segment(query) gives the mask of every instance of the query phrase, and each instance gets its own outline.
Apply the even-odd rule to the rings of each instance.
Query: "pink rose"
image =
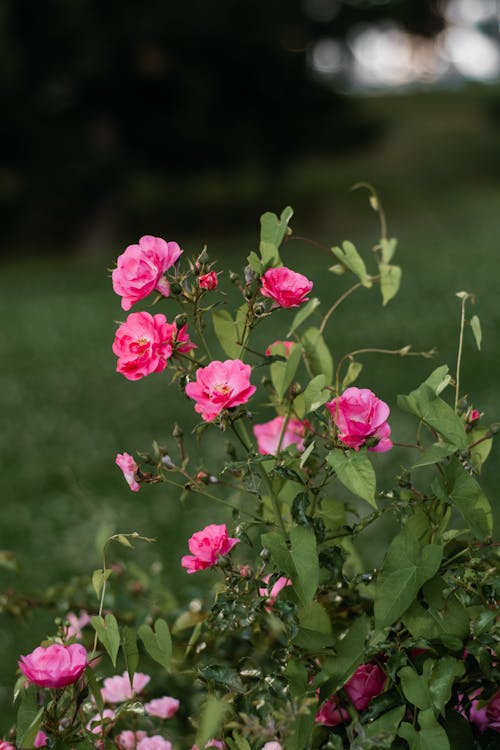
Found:
[[[130,730],[123,730],[118,736],[115,741],[120,750],[135,750],[137,743],[146,737],[147,737],[147,733],[143,731],[134,732]]]
[[[218,285],[218,280],[217,273],[213,271],[199,276],[198,282],[201,289],[210,290],[214,290]]]
[[[272,608],[280,591],[285,587],[292,585],[291,580],[283,576],[280,576],[269,591],[268,587],[259,587],[259,595],[268,599],[265,610],[270,611]],[[262,579],[266,584],[270,581],[271,575],[267,575]]]
[[[133,304],[149,295],[154,290],[158,291],[165,296],[169,296],[170,292],[169,284],[163,277],[164,272],[172,266],[183,252],[176,242],[167,242],[161,238],[145,235],[139,240],[139,244],[128,246],[124,252],[117,260],[117,267],[112,274],[113,290],[122,297],[122,309],[128,311]]]
[[[488,723],[488,728],[500,733],[500,689],[495,694],[490,700],[486,706],[486,716]]]
[[[30,682],[41,687],[56,688],[61,688],[74,683],[80,678],[87,665],[87,652],[81,644],[72,644],[68,646],[53,644],[47,647],[38,647],[30,654],[21,657],[18,663],[20,669]]]
[[[15,746],[7,741],[0,741],[0,750],[16,750]]]
[[[118,328],[112,348],[118,359],[116,370],[130,380],[136,380],[153,373],[158,373],[164,370],[173,352],[172,339],[172,332],[163,314],[157,314],[153,316],[146,312],[130,313],[126,322]]]
[[[175,322],[171,324],[166,324],[169,331],[167,341],[172,347],[175,353],[178,352],[182,354],[185,354],[192,350],[197,348],[197,344],[192,343],[187,332],[187,325],[182,326],[179,330]]]
[[[122,454],[117,454],[115,462],[122,471],[125,479],[132,491],[136,492],[140,490],[140,485],[137,480],[138,465],[130,454],[125,452]]]
[[[154,699],[148,703],[146,703],[144,707],[146,712],[151,716],[155,716],[165,720],[173,717],[178,710],[180,705],[179,700],[167,696],[165,696],[160,698]]]
[[[88,722],[86,726],[87,730],[93,734],[98,735],[102,734],[103,726],[100,722],[106,718],[113,722],[116,717],[115,712],[111,709],[104,709],[102,715],[98,713],[91,718]]]
[[[129,674],[125,671],[122,675],[117,675],[105,679],[103,683],[103,688],[101,689],[102,697],[105,702],[114,704],[126,701],[131,699],[137,694],[141,692],[151,679],[148,675],[138,672],[134,674],[132,686],[131,684]]]
[[[196,381],[188,384],[185,389],[187,396],[196,401],[195,411],[201,415],[204,421],[213,421],[223,410],[246,403],[256,390],[256,387],[250,384],[251,367],[236,359],[237,360],[213,361],[207,366],[196,371]]]
[[[270,356],[274,354],[279,354],[276,350],[279,345],[284,346],[285,350],[284,357],[288,358],[291,348],[297,343],[293,341],[285,341],[277,340],[268,346],[265,352],[266,356]]]
[[[387,420],[390,410],[387,404],[376,397],[374,393],[368,389],[361,389],[354,387],[350,387],[338,398],[334,399],[326,404],[338,429],[340,439],[347,446],[357,451],[365,443],[368,438],[377,438],[379,441],[377,445],[368,447],[368,451],[383,452],[392,449],[392,443],[389,437],[391,430]]]
[[[263,455],[276,455],[281,438],[280,450],[285,450],[290,444],[296,444],[299,451],[304,451],[304,437],[306,425],[298,419],[290,418],[282,435],[283,425],[285,420],[285,416],[277,416],[277,417],[263,424],[257,424],[253,426],[253,431],[257,441],[259,453]]]
[[[469,696],[470,705],[465,706],[464,696],[459,694],[459,704],[456,709],[461,714],[478,728],[481,733],[489,729],[500,732],[500,690],[498,690],[490,700],[484,706],[478,707],[481,701],[482,687],[471,693]]]
[[[386,681],[386,675],[377,665],[369,664],[363,664],[358,668],[344,686],[345,691],[357,711],[364,711],[374,698],[384,690]],[[336,726],[349,720],[349,713],[339,705],[339,700],[337,696],[332,696],[322,706],[316,716],[315,722],[329,726]]]
[[[39,748],[46,747],[48,738],[46,734],[42,731],[40,730],[37,734],[34,741],[34,748]]]
[[[145,738],[140,741],[137,746],[137,750],[172,750],[172,744],[159,735],[153,735],[155,736]]]
[[[312,290],[313,283],[303,275],[285,267],[269,268],[262,277],[261,295],[271,298],[281,307],[288,308],[296,307],[308,300],[307,294]]]
[[[217,564],[219,557],[227,555],[231,550],[240,540],[237,538],[232,538],[228,537],[225,523],[220,525],[212,524],[200,531],[195,533],[188,541],[188,545],[192,555],[182,556],[181,565],[186,568],[189,574],[212,567]]]
[[[66,619],[69,624],[66,630],[66,639],[75,638],[81,641],[82,635],[81,630],[90,623],[90,617],[85,610],[81,610],[79,618],[74,612],[68,612]],[[122,454],[125,456],[129,454]]]

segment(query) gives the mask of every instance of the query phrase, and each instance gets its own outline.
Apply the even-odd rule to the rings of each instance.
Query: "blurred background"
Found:
[[[375,290],[348,300],[328,330],[336,357],[359,346],[439,348],[436,361],[372,359],[359,382],[395,407],[397,393],[410,391],[439,363],[455,364],[459,321],[458,290],[475,292],[484,335],[483,352],[476,353],[471,334],[466,337],[463,385],[487,423],[499,419],[496,389],[500,363],[498,258],[500,229],[500,2],[491,0],[218,0],[209,4],[200,0],[107,0],[0,0],[0,83],[3,108],[0,129],[1,306],[4,323],[0,331],[2,424],[0,444],[2,510],[0,547],[15,553],[17,569],[0,569],[0,585],[27,591],[89,572],[100,564],[96,542],[114,531],[139,531],[160,541],[135,553],[117,552],[146,566],[162,562],[162,578],[184,602],[197,591],[178,565],[187,537],[215,513],[196,497],[181,503],[178,495],[159,485],[130,493],[113,461],[117,452],[149,450],[153,437],[175,452],[172,430],[177,419],[188,434],[195,422],[192,410],[161,375],[130,383],[117,374],[111,348],[116,320],[125,317],[111,288],[109,269],[124,248],[146,233],[177,241],[189,256],[206,246],[220,269],[240,269],[248,252],[258,246],[260,213],[294,206],[293,231],[331,246],[351,238],[367,258],[378,237],[378,222],[362,191],[350,192],[350,185],[363,179],[375,184],[387,213],[390,235],[399,237],[397,260],[404,268],[402,293],[383,310]],[[53,627],[53,613],[36,612],[28,625],[2,614],[0,637],[0,706],[6,729],[12,715],[10,703],[17,655],[31,650]],[[302,242],[289,242],[284,253],[287,264],[318,281],[314,290],[326,302],[342,293],[345,280],[323,272],[329,259]],[[401,450],[377,458],[387,487],[407,459]],[[497,447],[484,473],[484,485],[495,504]],[[402,440],[413,425],[394,411],[393,431]],[[260,346],[286,335],[285,315],[282,330],[262,328]],[[360,552],[370,565],[379,562],[368,537]],[[213,463],[220,462],[222,448],[210,446]]]

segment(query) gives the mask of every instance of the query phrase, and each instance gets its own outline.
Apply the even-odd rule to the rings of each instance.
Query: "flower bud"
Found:
[[[166,468],[171,469],[176,468],[176,466],[168,454],[164,454],[162,458],[162,463]]]
[[[230,271],[229,276],[229,278],[232,283],[236,283],[240,281],[238,274],[232,271]]]
[[[175,423],[172,435],[175,439],[183,437],[183,432],[182,428],[177,424],[179,423]]]
[[[256,302],[253,307],[253,311],[255,316],[259,317],[265,314],[266,310],[266,308],[265,303],[261,302]]]
[[[257,276],[253,269],[252,269],[249,265],[245,267],[244,272],[245,285],[250,285],[254,282],[257,277]]]

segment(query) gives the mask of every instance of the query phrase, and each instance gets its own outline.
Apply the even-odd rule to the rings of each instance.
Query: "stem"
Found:
[[[381,229],[381,239],[387,239],[387,225],[385,213],[378,197],[378,195],[374,187],[370,183],[364,182],[359,182],[352,186],[350,190],[355,190],[361,188],[365,188],[369,191],[374,202],[371,202],[372,208],[378,213]]]
[[[461,302],[461,317],[460,328],[459,343],[457,359],[456,375],[455,380],[456,385],[455,396],[455,411],[457,411],[459,398],[460,378],[461,359],[462,355],[463,339],[464,330],[465,322],[465,304],[468,297],[462,297]]]
[[[417,352],[407,351],[407,346],[402,349],[393,350],[380,348],[365,348],[352,351],[342,357],[337,367],[336,376],[336,392],[338,393],[339,389],[340,375],[342,365],[348,360],[360,354],[373,353],[400,356],[419,356],[428,357],[429,352]]]
[[[327,322],[330,317],[337,308],[348,296],[359,288],[363,285],[360,281],[350,288],[340,297],[336,301],[331,307],[328,311],[324,317],[319,330],[322,335],[325,328]]]
[[[245,510],[226,501],[219,497],[200,488],[195,484],[190,484],[189,490],[195,493],[216,501],[233,510],[246,515],[253,520],[260,522],[260,518]],[[185,490],[186,489],[185,485],[179,483],[169,479],[162,475],[162,481],[181,490]]]

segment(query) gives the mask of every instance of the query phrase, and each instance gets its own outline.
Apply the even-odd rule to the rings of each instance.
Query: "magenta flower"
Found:
[[[292,585],[292,581],[284,576],[280,576],[269,591],[268,587],[259,587],[259,592],[260,596],[267,598],[266,610],[270,612],[280,591],[286,587]],[[270,581],[271,575],[267,575],[262,579],[266,584]]]
[[[313,283],[303,275],[285,267],[269,268],[262,277],[261,295],[271,298],[281,307],[288,308],[296,307],[308,300],[307,294],[312,290]]]
[[[149,682],[151,678],[146,674],[138,672],[134,674],[132,686],[129,675],[126,671],[121,675],[117,675],[105,679],[101,691],[104,702],[114,704],[126,701],[132,699],[136,694],[140,693]]]
[[[200,531],[195,533],[188,541],[188,545],[192,555],[182,556],[181,565],[186,568],[188,574],[215,566],[221,556],[227,555],[231,550],[240,540],[237,538],[229,538],[225,524],[220,525],[212,524]]]
[[[155,735],[150,737],[146,737],[140,741],[137,745],[137,750],[172,750],[172,744],[159,735]]]
[[[34,748],[39,748],[46,747],[47,745],[47,741],[48,737],[47,736],[44,732],[40,730],[37,734],[34,741]]]
[[[53,644],[47,647],[38,647],[30,654],[21,657],[18,663],[19,668],[30,682],[41,687],[54,688],[63,688],[78,681],[87,665],[87,652],[81,644],[73,644],[69,646],[64,646],[60,644]]]
[[[268,346],[265,352],[266,356],[270,356],[273,354],[277,354],[277,347],[280,345],[284,346],[285,350],[285,357],[288,358],[291,348],[297,343],[293,341],[283,340],[276,340]]]
[[[369,447],[368,450],[379,452],[384,452],[392,449],[392,442],[389,438],[391,430],[387,420],[390,410],[387,404],[375,396],[371,390],[350,387],[339,397],[327,403],[326,407],[330,412],[338,430],[340,440],[347,446],[357,451],[370,438],[378,438],[378,444]]]
[[[179,700],[168,696],[154,699],[143,706],[147,714],[166,720],[172,718],[178,710],[180,704]]]
[[[187,384],[185,391],[188,396],[196,401],[195,411],[201,415],[204,421],[213,421],[223,410],[246,403],[255,391],[256,387],[250,384],[251,367],[237,358],[236,360],[214,361],[207,366],[196,371],[196,381]]]
[[[482,687],[469,695],[470,706],[464,708],[464,695],[458,695],[459,703],[457,710],[466,718],[477,727],[480,732],[490,729],[500,733],[500,688],[486,704],[480,707],[478,706],[481,701]]]
[[[164,370],[173,352],[172,339],[172,330],[163,314],[157,314],[153,316],[146,312],[131,313],[125,322],[118,328],[113,345],[113,351],[118,358],[116,370],[130,380],[136,380],[153,373],[158,373]]]
[[[169,296],[170,288],[168,282],[163,277],[164,272],[172,266],[183,252],[176,242],[167,242],[160,238],[147,235],[141,237],[138,244],[128,246],[124,252],[117,260],[117,265],[112,274],[113,290],[122,297],[122,309],[128,311],[133,304],[149,295],[154,290],[158,291],[165,296]]]
[[[374,698],[384,690],[386,681],[386,675],[377,665],[369,664],[363,664],[358,668],[344,686],[345,691],[356,710],[361,711],[365,710]],[[316,723],[328,726],[334,726],[349,721],[349,714],[343,707],[339,706],[339,700],[337,696],[332,696],[322,705],[315,718]]]
[[[136,492],[140,490],[140,485],[137,480],[138,465],[130,454],[125,452],[122,454],[117,454],[115,462],[122,471],[125,479],[132,491]]]
[[[1,741],[0,739],[0,750],[16,750],[15,746],[9,742],[7,741]]]
[[[218,280],[217,273],[213,271],[199,276],[198,281],[200,288],[206,290],[213,290],[217,288],[218,284]]]
[[[283,450],[292,444],[296,444],[299,451],[304,451],[304,437],[306,429],[306,424],[295,418],[289,418],[282,436],[283,425],[285,420],[285,416],[277,416],[277,417],[263,424],[257,424],[253,426],[253,431],[257,441],[259,453],[263,455],[276,455],[279,445],[281,450]]]

